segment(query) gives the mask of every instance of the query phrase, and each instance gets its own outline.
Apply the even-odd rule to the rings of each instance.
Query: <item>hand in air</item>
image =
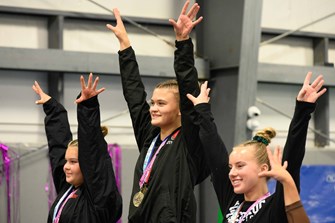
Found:
[[[187,14],[186,13],[188,7],[190,2],[191,1],[187,0],[183,7],[178,19],[177,22],[173,19],[169,19],[169,22],[173,25],[176,36],[177,41],[185,40],[189,38],[189,35],[194,27],[202,21],[203,17],[200,17],[194,21],[193,20],[195,19],[200,7],[198,3],[194,3],[194,4]]]
[[[191,100],[194,105],[196,105],[202,103],[208,103],[210,100],[209,94],[210,90],[210,88],[207,88],[208,82],[209,81],[206,81],[201,85],[200,90],[200,94],[196,97],[192,96],[194,95],[189,94],[185,95],[187,96],[189,100]]]
[[[310,84],[310,80],[312,75],[312,72],[308,72],[305,78],[304,83],[301,89],[298,94],[297,99],[298,101],[302,101],[306,102],[315,103],[318,98],[325,93],[327,89],[325,88],[321,89],[324,83],[324,80],[322,75],[320,75],[314,80],[312,84]]]
[[[269,159],[271,167],[271,170],[267,171],[263,171],[258,174],[261,177],[271,177],[275,179],[280,182],[282,182],[287,179],[291,177],[289,172],[286,169],[288,165],[288,163],[286,160],[282,166],[282,152],[279,146],[274,150],[273,154],[269,147],[267,147],[267,152]]]
[[[120,50],[122,50],[128,48],[130,45],[130,43],[127,32],[121,17],[119,10],[116,7],[113,11],[116,21],[116,25],[114,26],[110,24],[107,24],[106,27],[113,32],[118,39],[120,44]]]
[[[40,99],[35,101],[36,104],[43,104],[47,102],[51,97],[45,93],[44,92],[42,88],[40,86],[37,81],[35,81],[33,86],[32,87],[32,88],[35,92],[37,94],[40,96]]]
[[[96,77],[93,84],[92,83],[93,75],[94,74],[90,73],[87,84],[86,86],[85,80],[83,76],[80,77],[81,87],[82,88],[81,95],[78,99],[75,100],[76,103],[80,103],[83,101],[93,97],[99,94],[105,90],[105,88],[101,88],[98,90],[96,90],[99,80],[99,77]]]

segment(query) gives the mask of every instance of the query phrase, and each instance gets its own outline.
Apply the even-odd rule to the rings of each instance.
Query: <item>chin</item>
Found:
[[[151,125],[158,127],[160,127],[160,123],[158,121],[152,120],[151,121]]]
[[[243,189],[238,188],[234,188],[234,193],[237,194],[244,194],[244,193]]]

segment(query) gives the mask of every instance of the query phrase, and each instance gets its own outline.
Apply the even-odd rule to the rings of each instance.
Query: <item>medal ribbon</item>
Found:
[[[76,193],[78,189],[77,189],[73,191],[72,191],[67,197],[58,211],[57,215],[54,219],[53,223],[58,223],[61,215],[61,213],[67,201],[71,198],[72,198],[72,196]]]
[[[157,156],[157,155],[161,149],[166,143],[169,138],[175,138],[178,134],[180,130],[179,130],[174,133],[166,137],[160,145],[159,147],[150,161],[149,164],[143,165],[145,168],[140,180],[139,185],[141,189],[146,182],[147,185],[151,173],[154,162]],[[149,151],[150,153],[149,157],[150,157],[151,154],[154,147],[154,145],[159,135],[155,137],[155,138],[152,142],[148,151],[145,159],[148,162],[149,159],[148,157]],[[151,150],[150,152],[149,150]]]
[[[153,140],[151,143],[151,144],[147,152],[143,165],[143,170],[145,170],[149,162],[149,160],[151,156],[156,142],[159,136],[159,133]]]
[[[270,192],[267,192],[267,193],[255,201],[247,210],[244,214],[242,218],[239,219],[238,223],[241,223],[242,221],[254,207],[262,201],[264,200],[271,195]],[[235,220],[238,216],[238,212],[239,212],[241,208],[240,207],[237,211],[235,218]],[[242,202],[240,206],[242,207],[242,203],[243,204]],[[236,220],[232,221],[235,222],[235,221]]]

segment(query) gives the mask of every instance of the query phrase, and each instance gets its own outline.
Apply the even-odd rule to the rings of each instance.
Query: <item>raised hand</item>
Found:
[[[36,93],[37,94],[40,96],[40,99],[35,101],[36,104],[43,104],[47,102],[51,97],[45,93],[44,92],[40,86],[37,81],[35,81],[32,87],[32,88]]]
[[[192,96],[194,95],[189,94],[185,95],[187,96],[189,100],[191,100],[194,105],[196,105],[202,103],[208,103],[210,99],[209,95],[210,89],[211,88],[207,88],[208,82],[209,81],[206,81],[201,85],[200,90],[200,94],[196,97]]]
[[[86,86],[85,80],[83,76],[80,77],[81,87],[82,89],[80,98],[76,99],[75,101],[76,103],[80,103],[83,101],[93,97],[99,94],[105,90],[105,88],[101,88],[98,90],[96,90],[99,80],[99,77],[96,77],[94,83],[92,84],[93,75],[94,74],[90,73],[87,84]]]
[[[114,26],[110,24],[107,24],[106,27],[113,32],[118,39],[120,44],[120,49],[121,51],[129,47],[130,47],[130,43],[127,32],[124,25],[122,20],[120,14],[119,10],[116,8],[114,8],[113,11],[116,21],[116,25]]]
[[[190,2],[191,1],[187,0],[184,5],[177,21],[173,20],[174,19],[169,19],[169,22],[173,25],[176,36],[176,40],[179,41],[189,39],[189,35],[194,27],[202,21],[203,17],[200,17],[194,21],[193,20],[195,19],[200,7],[198,3],[194,3],[194,4],[187,14],[186,13],[188,7]]]
[[[292,178],[290,174],[286,169],[288,165],[287,161],[286,160],[282,166],[282,152],[280,148],[278,147],[275,149],[273,155],[272,152],[267,146],[267,152],[269,159],[271,167],[271,170],[267,171],[260,172],[259,175],[261,177],[271,177],[281,182],[286,181],[291,178]]]
[[[306,76],[302,87],[298,94],[297,99],[298,101],[302,101],[306,102],[315,103],[318,98],[325,93],[327,89],[325,88],[321,89],[324,83],[324,80],[322,75],[320,75],[314,80],[312,84],[310,84],[310,80],[312,75],[312,72],[308,72]]]

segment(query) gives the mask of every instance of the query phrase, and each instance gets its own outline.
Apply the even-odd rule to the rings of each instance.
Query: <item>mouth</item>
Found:
[[[151,118],[154,119],[158,118],[160,116],[158,115],[151,115]]]
[[[243,180],[239,180],[235,179],[230,181],[232,182],[231,183],[233,187],[236,187],[240,185],[242,181]]]

